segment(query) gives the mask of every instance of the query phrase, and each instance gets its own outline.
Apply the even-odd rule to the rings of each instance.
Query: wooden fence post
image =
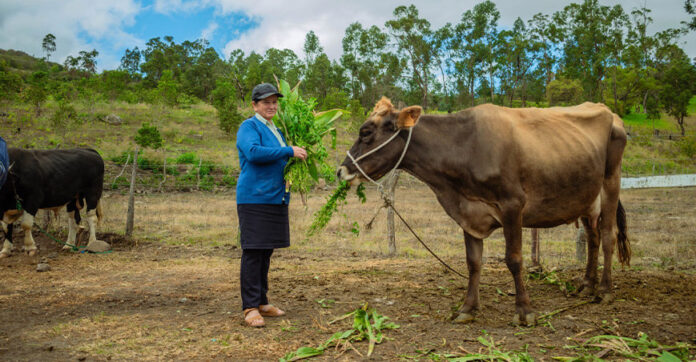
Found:
[[[531,251],[532,265],[534,266],[538,266],[540,265],[540,261],[539,240],[538,229],[536,228],[532,228],[531,231],[531,238],[532,242],[531,247]]]
[[[134,224],[134,197],[136,177],[137,167],[137,159],[139,148],[140,147],[136,144],[134,155],[132,171],[129,193],[129,197],[127,214],[126,233],[126,238],[131,238],[132,236]]]
[[[395,234],[395,229],[394,212],[392,208],[388,207],[387,210],[387,231],[389,243],[389,250],[388,254],[392,256],[396,254]],[[387,191],[387,197],[390,203],[394,203],[394,197],[395,189],[398,179],[399,175],[401,171],[396,169],[388,178],[385,184],[385,188]]]
[[[583,225],[580,225],[577,233],[576,242],[576,258],[578,262],[582,262],[586,261],[587,242],[588,242],[587,238],[587,234],[585,230]]]

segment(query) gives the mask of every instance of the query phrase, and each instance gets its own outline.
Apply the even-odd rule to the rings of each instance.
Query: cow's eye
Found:
[[[370,129],[362,129],[360,132],[360,136],[361,138],[365,138],[369,137],[372,133],[372,130]]]

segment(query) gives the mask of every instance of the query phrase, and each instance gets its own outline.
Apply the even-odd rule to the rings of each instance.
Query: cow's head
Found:
[[[375,180],[380,178],[395,167],[406,145],[407,132],[402,132],[397,136],[390,140],[395,133],[415,126],[422,112],[422,108],[418,106],[412,106],[399,110],[395,109],[390,100],[384,96],[375,106],[372,112],[360,128],[358,138],[349,150],[350,154],[367,176]],[[346,156],[337,173],[339,179],[349,181],[354,184],[366,180],[349,156]],[[377,151],[361,159],[359,157],[381,146]]]

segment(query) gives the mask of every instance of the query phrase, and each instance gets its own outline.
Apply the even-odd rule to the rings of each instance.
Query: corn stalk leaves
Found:
[[[386,337],[382,333],[382,329],[396,329],[400,326],[392,322],[387,322],[389,318],[380,314],[374,309],[369,309],[366,303],[364,306],[342,316],[330,322],[329,324],[352,317],[353,317],[353,324],[352,329],[336,332],[328,339],[317,348],[309,347],[301,347],[297,351],[289,353],[280,359],[281,362],[294,361],[301,359],[314,357],[322,354],[324,350],[332,346],[347,348],[353,342],[368,340],[368,351],[366,356],[370,357],[374,351],[375,345],[383,342]]]

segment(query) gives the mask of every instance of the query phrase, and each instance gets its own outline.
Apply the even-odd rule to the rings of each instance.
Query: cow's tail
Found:
[[[103,212],[101,202],[101,200],[99,200],[97,204],[96,210],[97,220],[98,224],[100,224],[103,217]]]
[[[619,199],[617,211],[617,223],[618,233],[617,237],[618,253],[618,258],[620,263],[625,266],[630,266],[631,252],[631,248],[629,240],[627,236],[627,232],[626,215],[624,209]]]

